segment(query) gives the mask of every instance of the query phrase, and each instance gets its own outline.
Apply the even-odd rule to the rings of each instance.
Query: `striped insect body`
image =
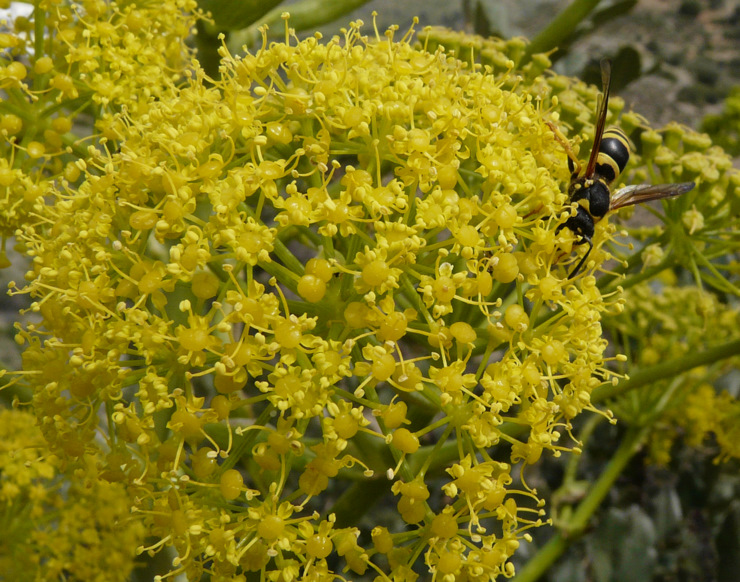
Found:
[[[556,229],[556,234],[566,227],[578,236],[578,245],[587,244],[589,248],[568,277],[570,279],[578,274],[592,251],[595,224],[609,212],[623,207],[653,200],[677,196],[689,191],[696,185],[692,182],[673,184],[628,186],[612,194],[610,186],[624,170],[630,158],[630,143],[626,134],[620,128],[605,128],[611,77],[611,64],[608,59],[601,62],[602,71],[603,93],[597,111],[594,141],[586,168],[583,172],[581,164],[568,143],[553,124],[547,122],[553,130],[555,137],[561,144],[567,153],[571,179],[568,192],[571,202],[577,203],[576,214],[571,216]]]

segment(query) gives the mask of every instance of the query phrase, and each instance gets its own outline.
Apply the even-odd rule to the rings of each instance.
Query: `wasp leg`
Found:
[[[590,246],[573,271],[569,274],[568,279],[570,280],[576,276],[583,266],[593,248],[593,244],[590,237],[582,235],[582,240],[578,244],[583,244],[584,241]]]

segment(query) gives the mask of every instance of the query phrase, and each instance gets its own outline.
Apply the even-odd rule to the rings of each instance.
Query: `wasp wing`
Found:
[[[686,182],[673,184],[651,185],[647,184],[628,186],[618,191],[612,195],[610,206],[610,210],[616,210],[620,208],[653,200],[679,196],[689,191],[694,188],[695,182]]]
[[[608,59],[602,59],[601,64],[602,81],[603,89],[601,99],[597,109],[596,123],[594,137],[594,141],[584,176],[589,179],[594,176],[598,156],[605,127],[606,118],[608,110],[608,102],[610,90],[611,74],[611,61]]]

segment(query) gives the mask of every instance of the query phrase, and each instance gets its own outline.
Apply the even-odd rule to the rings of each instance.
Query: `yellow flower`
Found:
[[[619,297],[603,293],[591,275],[567,279],[571,235],[555,233],[569,213],[567,163],[549,125],[547,111],[580,133],[591,125],[598,91],[559,77],[542,80],[546,57],[525,73],[514,68],[521,42],[482,41],[489,65],[463,64],[439,48],[425,51],[406,37],[361,36],[361,22],[352,23],[341,38],[298,40],[286,29],[286,40],[238,57],[223,47],[219,79],[208,79],[183,46],[192,2],[165,3],[147,36],[141,32],[150,10],[85,1],[85,13],[59,8],[65,28],[50,36],[59,49],[47,73],[60,104],[88,91],[105,112],[98,121],[99,138],[60,179],[44,184],[44,196],[30,195],[35,221],[9,219],[33,259],[25,288],[42,323],[30,323],[19,333],[35,414],[52,451],[77,470],[94,467],[131,487],[114,507],[135,506],[132,522],[157,539],[145,551],[174,548],[173,575],[238,577],[254,571],[266,579],[333,579],[337,563],[361,575],[370,567],[388,577],[413,578],[424,565],[440,578],[482,580],[515,574],[510,559],[529,529],[544,523],[513,495],[537,498],[533,491],[511,489],[511,472],[546,455],[568,452],[578,445],[559,442],[575,416],[592,408],[590,393],[610,378],[601,317],[621,306]],[[390,489],[400,500],[375,538],[387,560],[364,547],[360,529],[334,526],[370,507],[356,483],[369,479],[379,495]],[[686,139],[678,135],[679,147],[657,146],[651,162],[667,176],[699,173],[706,182],[728,180],[720,155],[710,168],[690,155],[705,146],[698,139],[678,153]],[[599,249],[615,232],[605,221],[599,227],[589,268],[598,269],[609,253]],[[507,463],[490,461],[490,449],[506,441]],[[696,204],[707,225],[717,223],[710,202]],[[442,483],[439,457],[451,462],[452,483]],[[8,166],[0,174],[12,186],[25,178]],[[99,434],[116,454],[99,458]],[[508,422],[527,429],[523,438],[504,428]],[[48,155],[48,143],[25,154]],[[116,493],[98,479],[101,496]],[[448,509],[442,493],[460,498]],[[63,74],[58,57],[70,58]],[[165,71],[164,56],[178,68]],[[185,65],[192,70],[176,85]]]

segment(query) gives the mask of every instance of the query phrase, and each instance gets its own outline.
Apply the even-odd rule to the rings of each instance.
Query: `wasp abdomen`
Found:
[[[630,153],[630,148],[629,141],[625,133],[620,128],[610,128],[604,132],[599,148],[595,171],[608,184],[615,180],[619,174],[623,171],[629,159]]]

